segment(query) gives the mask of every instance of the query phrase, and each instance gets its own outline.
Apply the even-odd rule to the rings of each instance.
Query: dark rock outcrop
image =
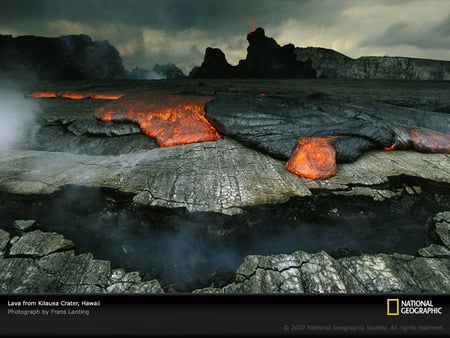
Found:
[[[89,120],[80,120],[71,121],[62,121],[58,120],[35,126],[33,133],[23,140],[21,145],[22,149],[53,151],[81,154],[98,155],[116,155],[141,151],[151,149],[158,147],[154,139],[148,137],[142,134],[138,126],[132,123],[104,123],[93,119]]]
[[[118,51],[106,41],[93,41],[88,35],[70,35],[54,38],[31,36],[25,36],[13,37],[9,35],[0,35],[0,74],[20,80],[34,78],[41,80],[82,79],[105,79],[126,78],[128,74],[123,65]]]
[[[218,95],[206,105],[206,116],[220,132],[233,138],[244,144],[255,148],[277,158],[285,160],[289,158],[299,138],[312,137],[338,137],[330,141],[336,149],[336,163],[345,163],[353,161],[368,150],[376,148],[383,149],[397,143],[399,139],[406,139],[404,130],[414,129],[416,132],[433,133],[442,137],[447,153],[450,146],[449,130],[449,124],[434,125],[435,120],[449,122],[447,114],[416,111],[414,117],[393,122],[391,117],[377,113],[371,114],[370,109],[364,109],[365,113],[348,107],[341,109],[332,108],[324,111],[303,100],[299,101],[293,99],[225,94]],[[438,130],[432,132],[422,128],[430,128],[431,125]],[[415,146],[417,150],[421,150],[419,144],[407,146]],[[400,122],[407,123],[403,128]],[[434,151],[440,152],[438,148]]]
[[[294,50],[298,61],[310,61],[313,69],[316,71],[318,78],[366,79],[418,80],[450,80],[450,61],[445,61],[404,57],[391,57],[385,56],[381,57],[367,56],[353,59],[331,49],[311,47],[303,48],[298,47]]]
[[[295,48],[293,44],[288,44],[281,47],[273,38],[265,37],[265,31],[261,28],[257,28],[255,31],[251,32],[246,36],[249,43],[247,50],[247,58],[239,63],[239,68],[243,68],[244,72],[247,77],[255,77],[259,78],[263,77],[276,78],[314,78],[316,74],[308,60],[304,61],[297,60],[295,53]]]
[[[167,63],[169,64],[163,65],[156,64],[151,71],[143,68],[135,67],[129,74],[130,78],[135,79],[153,79],[157,80],[162,79],[178,79],[186,77],[180,68],[175,65],[171,63]]]
[[[232,66],[227,62],[224,54],[220,49],[208,47],[205,53],[204,61],[200,67],[195,67],[188,76],[195,78],[326,78],[359,79],[412,80],[450,80],[450,61],[445,61],[404,57],[387,57],[366,56],[355,59],[349,57],[332,49],[316,47],[295,47],[292,43],[281,46],[272,38],[266,37],[263,28],[258,28],[247,35],[248,45],[246,59],[240,61],[237,66]]]
[[[432,231],[437,237],[439,244],[433,242],[434,250],[420,248],[418,256],[399,254],[364,254],[340,258],[334,258],[323,251],[311,254],[303,251],[297,251],[291,254],[284,254],[268,256],[251,255],[246,257],[243,263],[236,272],[235,282],[220,288],[206,288],[193,291],[197,293],[346,293],[375,293],[398,292],[429,293],[450,293],[450,255],[448,237],[450,217],[450,212],[443,212],[434,216],[430,223],[430,227],[435,227]]]
[[[215,48],[207,47],[205,53],[204,60],[200,67],[193,68],[189,75],[190,77],[195,78],[227,78],[238,77],[238,72],[236,71],[236,67],[231,66],[226,59],[225,54],[219,48]]]
[[[22,232],[12,234],[0,228],[0,293],[134,293],[163,293],[162,288],[157,280],[143,281],[139,272],[126,272],[122,269],[112,269],[109,261],[94,259],[91,253],[76,254],[73,250],[74,244],[57,233],[38,230],[31,231],[27,228]],[[18,220],[14,224],[29,224],[34,222]]]
[[[297,60],[295,53],[295,47],[291,44],[281,46],[272,38],[266,37],[263,28],[257,28],[255,31],[251,32],[246,36],[249,43],[246,59],[240,61],[237,66],[231,66],[227,61],[225,55],[220,49],[208,47],[206,50],[204,60],[200,67],[196,67],[190,72],[190,77],[195,78],[314,78],[316,74],[309,61],[304,62]]]

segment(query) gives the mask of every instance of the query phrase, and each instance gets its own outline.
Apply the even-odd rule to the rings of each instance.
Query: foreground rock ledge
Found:
[[[371,255],[367,254],[336,259],[324,252],[312,253],[297,251],[293,253],[268,256],[247,256],[237,271],[234,282],[221,288],[207,288],[194,290],[193,293],[372,293],[399,292],[424,293],[450,293],[450,244],[448,234],[450,230],[450,210],[437,214],[429,219],[427,226],[430,245],[418,250],[418,255],[388,254]],[[158,280],[142,281],[139,272],[126,272],[122,269],[111,270],[109,261],[96,260],[88,253],[77,255],[70,249],[72,243],[58,234],[29,229],[13,236],[0,228],[0,293],[163,293]],[[42,247],[45,243],[51,243],[51,250]],[[42,256],[37,257],[35,252],[45,252]],[[38,245],[31,253],[30,245]],[[10,253],[13,244],[15,247],[14,254]]]
[[[426,293],[450,293],[450,244],[448,236],[450,228],[450,211],[436,214],[429,222],[430,240],[437,241],[429,246],[418,251],[419,256],[399,254],[381,254],[373,255],[365,254],[357,256],[335,259],[323,251],[312,254],[301,251],[297,251],[291,254],[284,254],[268,256],[251,255],[246,257],[243,263],[237,270],[234,282],[222,288],[209,288],[194,290],[194,293],[374,293],[397,292]]]
[[[51,232],[44,232],[37,230],[23,233],[13,236],[7,231],[0,229],[0,293],[163,293],[162,288],[157,280],[143,281],[138,272],[126,272],[122,269],[111,270],[110,261],[97,260],[89,253],[84,253],[77,256],[73,250],[74,244],[59,234]]]
[[[288,172],[285,168],[285,163],[246,147],[233,140],[226,138],[217,141],[160,148],[117,156],[93,156],[58,152],[28,151],[17,150],[0,152],[0,191],[25,195],[30,194],[51,194],[66,185],[77,185],[89,187],[104,187],[134,194],[134,202],[143,206],[159,206],[172,208],[183,207],[190,211],[213,211],[231,215],[239,213],[242,207],[272,203],[282,203],[294,196],[306,196],[311,194],[310,189],[326,189],[346,193],[371,195],[370,186],[387,182],[389,177],[405,175],[446,183],[450,182],[450,154],[426,154],[409,151],[375,151],[366,154],[353,163],[338,165],[338,175],[328,180],[316,181],[302,178]],[[373,196],[380,195],[374,188]],[[357,189],[359,185],[366,189]]]

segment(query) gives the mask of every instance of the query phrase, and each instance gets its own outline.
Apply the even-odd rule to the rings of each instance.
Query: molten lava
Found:
[[[165,92],[152,92],[145,92],[127,96],[118,101],[99,108],[94,112],[94,116],[98,119],[107,122],[131,121],[137,123],[145,134],[156,139],[157,143],[161,146],[169,146],[199,142],[204,142],[217,140],[221,137],[216,130],[204,116],[204,105],[211,100],[211,97],[172,94]]]
[[[34,98],[55,98],[58,96],[55,92],[47,91],[38,91],[26,95],[27,97]]]
[[[336,150],[333,144],[329,142],[337,137],[310,137],[308,138],[302,138],[298,140],[297,145],[286,164],[287,170],[299,176],[311,179],[318,180],[326,179],[336,175],[337,168],[336,165]]]
[[[401,126],[394,126],[390,127],[395,131],[395,142],[392,146],[383,148],[389,151],[393,150],[412,149],[422,152],[441,153],[450,153],[450,134],[446,134],[423,128],[417,128],[411,129]]]
[[[89,95],[88,93],[69,91],[65,91],[67,92],[63,92],[59,93],[59,96],[64,98],[75,99],[75,100],[84,99],[89,97]]]
[[[119,99],[125,95],[124,93],[91,93],[90,96],[91,99],[106,100],[115,100]]]
[[[110,93],[88,92],[62,91],[63,92],[45,91],[38,91],[26,95],[27,97],[34,98],[53,98],[60,97],[77,100],[89,98],[91,99],[108,100],[115,100],[120,98],[126,94],[120,93]]]

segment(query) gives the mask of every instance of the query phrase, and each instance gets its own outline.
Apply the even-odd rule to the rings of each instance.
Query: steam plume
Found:
[[[8,150],[15,147],[29,131],[29,128],[33,121],[35,116],[39,109],[38,104],[27,98],[19,91],[9,84],[7,85],[0,85],[0,150]]]

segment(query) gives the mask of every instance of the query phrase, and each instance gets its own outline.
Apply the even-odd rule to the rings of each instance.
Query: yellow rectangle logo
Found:
[[[399,314],[399,299],[387,299],[387,315],[390,316],[398,316]]]

